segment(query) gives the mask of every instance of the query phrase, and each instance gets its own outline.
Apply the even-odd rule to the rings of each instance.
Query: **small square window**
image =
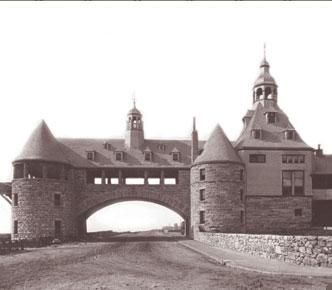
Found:
[[[300,208],[294,210],[294,215],[297,216],[302,216],[302,209]]]
[[[151,157],[152,153],[151,155],[151,152],[146,152],[144,153],[145,157],[145,161],[151,161],[152,158]]]
[[[252,137],[255,139],[261,139],[262,135],[261,137],[262,133],[261,135],[261,130],[259,129],[253,129],[252,132]]]
[[[276,123],[276,113],[274,112],[268,112],[266,113],[267,123],[271,124],[272,123]]]
[[[179,153],[175,152],[176,153],[172,153],[172,157],[173,161],[179,161]]]
[[[200,169],[200,180],[203,181],[204,181],[206,177],[205,168],[201,168],[203,169]]]
[[[199,191],[200,197],[200,201],[204,201],[205,199],[205,189],[200,189]]]

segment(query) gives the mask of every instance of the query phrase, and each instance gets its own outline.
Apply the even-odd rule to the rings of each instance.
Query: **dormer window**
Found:
[[[285,139],[288,140],[295,140],[296,134],[295,130],[286,130],[285,133]]]
[[[175,161],[180,161],[180,152],[173,152],[172,155],[172,160]]]
[[[96,153],[95,151],[87,151],[87,159],[93,161],[95,161]]]
[[[147,147],[144,151],[144,160],[147,161],[152,161],[152,153],[151,149]]]
[[[271,124],[276,123],[276,113],[274,112],[267,112],[266,115],[266,119],[268,124]]]
[[[180,151],[176,148],[174,148],[171,152],[173,162],[174,161],[175,161],[179,162],[180,160]]]
[[[124,159],[124,152],[122,151],[116,151],[115,154],[115,160],[118,161],[123,161]]]
[[[109,152],[112,148],[111,144],[107,142],[103,142],[105,143],[102,145],[104,145],[104,149],[109,150]]]
[[[260,129],[253,129],[251,132],[251,134],[254,139],[262,139],[262,130]]]
[[[158,147],[159,150],[162,151],[166,151],[166,145],[164,144],[159,144]]]

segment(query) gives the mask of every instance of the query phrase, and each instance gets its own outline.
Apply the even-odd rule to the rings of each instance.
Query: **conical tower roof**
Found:
[[[240,158],[222,129],[219,124],[217,125],[208,139],[204,147],[203,153],[197,157],[194,164],[221,162],[242,163]]]
[[[28,160],[38,160],[64,163],[68,163],[62,151],[58,142],[51,132],[44,120],[43,119],[40,123],[30,136],[23,149],[19,156],[13,161]]]

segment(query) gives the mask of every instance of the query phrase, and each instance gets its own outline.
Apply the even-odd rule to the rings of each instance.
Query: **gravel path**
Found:
[[[201,290],[212,289],[326,289],[326,285],[332,282],[332,278],[319,278],[266,275],[222,266],[207,258],[184,247],[174,241],[132,241],[130,242],[89,243],[79,243],[67,244],[56,247],[33,249],[24,253],[7,256],[0,256],[0,289],[75,289],[79,290],[90,289],[112,289],[116,290],[127,289],[197,289]]]

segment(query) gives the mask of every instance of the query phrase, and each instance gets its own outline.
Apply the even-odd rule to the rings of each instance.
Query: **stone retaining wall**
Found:
[[[294,263],[299,265],[332,267],[332,236],[298,236],[266,235],[240,234],[214,233],[207,233],[199,232],[195,237],[196,240],[209,244],[216,247],[234,250],[260,256],[265,258],[276,259],[290,263]]]

